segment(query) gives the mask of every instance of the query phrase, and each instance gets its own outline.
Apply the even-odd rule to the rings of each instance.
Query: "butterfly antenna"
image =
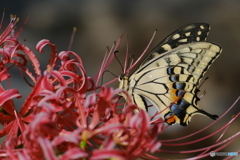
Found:
[[[117,53],[120,51],[116,51],[115,50],[114,55],[116,59],[120,65],[122,69],[123,72],[124,70],[123,65],[122,64],[118,58],[116,54]]]
[[[112,71],[106,70],[102,73],[101,85],[102,87],[103,82],[104,74],[107,72],[111,74],[115,77],[117,78],[118,76],[111,72]]]

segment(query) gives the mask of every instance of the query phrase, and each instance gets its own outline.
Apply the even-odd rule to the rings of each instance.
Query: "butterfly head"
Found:
[[[119,84],[119,88],[120,88],[126,91],[128,90],[128,86],[129,78],[126,76],[122,74],[122,76],[121,74],[118,78]]]

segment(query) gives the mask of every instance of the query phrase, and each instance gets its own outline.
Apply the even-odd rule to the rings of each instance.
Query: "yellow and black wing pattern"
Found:
[[[205,23],[193,23],[180,28],[171,34],[161,42],[153,49],[135,72],[129,77],[125,77],[121,76],[119,80],[121,85],[119,87],[127,91],[136,105],[141,108],[147,110],[147,100],[154,105],[168,124],[173,124],[177,123],[184,126],[188,125],[193,115],[200,114],[207,116],[215,120],[219,116],[210,114],[199,108],[197,103],[199,99],[197,95],[199,82],[213,62],[221,54],[221,47],[215,43],[205,42],[210,29],[209,25]]]

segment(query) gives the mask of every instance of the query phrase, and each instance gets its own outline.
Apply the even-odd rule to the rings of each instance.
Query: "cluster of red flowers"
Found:
[[[1,47],[0,52],[2,56],[0,63],[0,77],[1,82],[7,80],[12,76],[7,73],[12,67],[7,68],[8,64],[19,67],[20,71],[26,74],[30,78],[34,84],[31,92],[26,99],[19,112],[16,111],[13,99],[22,97],[17,89],[5,89],[1,85],[0,96],[0,103],[1,107],[0,118],[0,122],[4,127],[0,133],[1,137],[6,136],[4,141],[1,146],[0,157],[9,157],[9,159],[40,159],[44,157],[47,159],[63,159],[61,160],[86,158],[95,159],[108,159],[112,158],[121,159],[133,159],[139,157],[148,151],[153,152],[157,150],[160,146],[160,142],[157,141],[157,136],[160,132],[158,125],[150,125],[150,120],[146,112],[141,111],[137,114],[133,115],[132,111],[136,106],[130,104],[122,110],[117,108],[117,95],[122,90],[103,87],[99,88],[97,93],[93,79],[87,76],[80,57],[76,53],[69,51],[64,51],[57,53],[56,46],[47,40],[41,40],[36,47],[39,52],[43,52],[43,47],[48,44],[51,48],[51,56],[46,70],[41,72],[39,62],[32,51],[26,46],[18,42],[17,38],[18,34],[14,34],[14,29],[18,19],[14,16],[12,16],[10,24],[0,37],[0,43]],[[32,63],[34,68],[35,73],[31,73],[27,67],[27,63]]]
[[[96,87],[97,82],[103,71],[114,56],[110,56],[105,59],[96,80],[87,76],[81,58],[75,53],[71,51],[63,51],[58,53],[55,45],[48,40],[42,40],[35,46],[39,52],[43,52],[43,47],[49,45],[51,49],[51,54],[47,68],[44,72],[40,70],[40,64],[34,53],[26,46],[18,42],[17,36],[21,33],[22,27],[16,34],[15,27],[18,20],[17,16],[12,16],[11,21],[0,37],[0,82],[7,81],[11,78],[9,71],[13,66],[17,66],[26,82],[33,88],[21,106],[20,111],[17,111],[14,102],[14,98],[21,98],[21,95],[17,89],[5,89],[0,83],[0,123],[4,126],[0,131],[0,137],[5,137],[4,141],[1,145],[0,156],[1,159],[21,160],[44,159],[53,160],[84,159],[114,159],[123,160],[140,158],[147,159],[159,159],[149,154],[157,151],[162,152],[168,152],[160,149],[161,145],[170,145],[175,140],[165,141],[161,141],[157,139],[158,135],[164,130],[164,123],[160,119],[154,120],[148,116],[147,112],[140,110],[138,113],[132,114],[136,108],[129,97],[129,103],[123,109],[119,107],[119,92],[128,95],[121,90],[102,86]],[[240,131],[226,140],[215,144],[199,151],[205,151],[217,146],[221,146],[216,151],[239,137]],[[121,38],[108,53],[111,54],[118,48],[121,40]],[[35,72],[31,72],[27,66],[28,63],[32,63]],[[28,78],[35,85],[30,85]],[[201,154],[200,157],[208,156],[206,154]],[[239,115],[238,113],[232,121],[234,121]],[[230,123],[219,130],[225,129]]]

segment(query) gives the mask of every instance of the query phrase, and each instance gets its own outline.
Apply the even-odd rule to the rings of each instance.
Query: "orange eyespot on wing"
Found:
[[[178,119],[179,118],[170,112],[168,112],[164,117],[164,118],[167,124],[168,123],[170,125],[172,125],[176,123],[177,123]]]

